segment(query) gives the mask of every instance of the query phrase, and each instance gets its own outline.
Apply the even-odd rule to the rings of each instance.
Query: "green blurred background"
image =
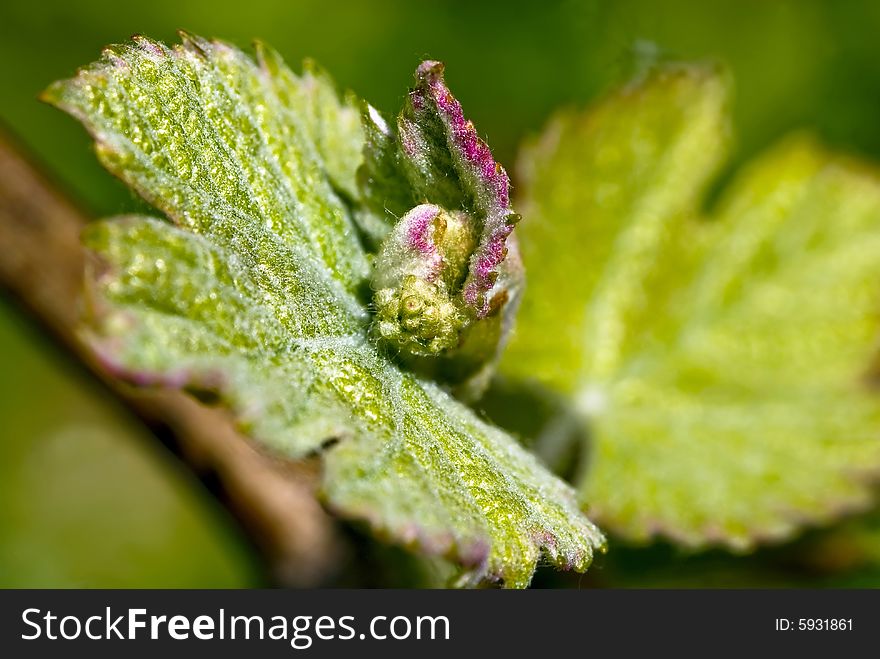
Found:
[[[96,164],[85,133],[69,118],[35,100],[42,87],[96,58],[102,45],[139,33],[174,42],[177,27],[247,45],[255,36],[270,42],[293,64],[309,55],[324,65],[339,81],[389,113],[397,110],[417,62],[426,56],[446,61],[449,83],[501,161],[512,165],[520,138],[539,130],[555,107],[584,104],[606,87],[654,57],[718,59],[730,66],[737,86],[734,119],[738,142],[731,169],[789,130],[809,127],[833,145],[880,160],[880,2],[732,1],[503,2],[319,1],[250,0],[243,2],[156,0],[128,3],[108,2],[5,2],[0,5],[0,61],[2,65],[0,119],[73,197],[96,216],[132,210],[139,202]],[[8,300],[0,301],[0,586],[155,586],[228,587],[261,585],[262,572],[239,530],[201,485],[78,372],[22,318]],[[721,554],[686,558],[667,547],[615,551],[588,577],[600,585],[880,585],[875,567],[879,532],[859,527],[812,535],[791,547],[761,552],[756,559],[731,559]],[[829,582],[827,565],[810,557],[835,556],[842,575]],[[556,577],[539,576],[537,584],[557,585]]]

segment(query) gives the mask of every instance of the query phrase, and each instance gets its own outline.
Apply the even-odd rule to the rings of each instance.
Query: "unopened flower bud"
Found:
[[[487,381],[512,324],[523,282],[523,270],[512,228],[521,218],[510,206],[508,177],[444,83],[441,63],[426,61],[416,70],[416,86],[411,90],[394,129],[371,107],[364,108],[364,122],[368,139],[359,176],[368,213],[378,214],[381,209],[396,208],[408,198],[427,201],[409,209],[385,236],[375,261],[373,279],[375,315],[374,336],[408,365],[456,388],[457,392],[469,397],[477,396]]]

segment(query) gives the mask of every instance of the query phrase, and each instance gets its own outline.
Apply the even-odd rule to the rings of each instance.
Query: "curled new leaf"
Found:
[[[416,70],[416,81],[398,118],[396,133],[370,105],[363,108],[366,137],[365,160],[359,174],[365,199],[374,212],[404,212],[403,216],[385,239],[374,269],[377,335],[417,369],[457,386],[460,395],[477,396],[485,385],[512,324],[518,304],[523,276],[516,239],[510,234],[519,217],[510,206],[509,179],[444,83],[442,63],[426,60]]]
[[[470,267],[462,294],[466,303],[474,308],[479,317],[485,317],[490,311],[499,267],[507,254],[505,243],[519,217],[510,207],[508,176],[503,167],[493,159],[491,152],[470,121],[465,119],[461,106],[444,84],[442,63],[427,60],[421,64],[416,72],[417,86],[411,92],[398,123],[404,165],[416,190],[432,195],[437,191],[440,201],[452,209],[461,203],[472,212],[480,230],[479,242],[470,260]]]

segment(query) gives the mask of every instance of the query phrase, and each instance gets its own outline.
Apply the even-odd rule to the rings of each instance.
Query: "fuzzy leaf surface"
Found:
[[[376,533],[426,553],[451,557],[462,566],[459,585],[500,578],[508,586],[527,586],[539,559],[567,569],[585,570],[604,538],[580,511],[573,491],[543,468],[509,436],[483,422],[438,387],[403,370],[369,341],[367,308],[362,298],[369,263],[344,196],[354,194],[363,138],[357,101],[340,102],[325,74],[313,70],[296,77],[270,49],[258,45],[256,62],[230,45],[183,34],[183,44],[172,49],[146,38],[106,49],[101,60],[47,90],[45,98],[81,120],[94,138],[100,161],[164,214],[166,219],[130,216],[95,223],[84,238],[98,258],[89,278],[91,321],[85,336],[108,367],[137,384],[181,387],[219,398],[250,436],[281,455],[297,458],[320,451],[324,459],[323,494],[329,507],[344,516],[367,521]]]

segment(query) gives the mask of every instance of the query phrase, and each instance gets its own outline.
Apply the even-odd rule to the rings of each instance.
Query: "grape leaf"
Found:
[[[367,521],[378,534],[426,553],[451,557],[461,563],[460,586],[498,578],[509,586],[526,586],[540,557],[562,568],[584,570],[605,540],[578,508],[574,491],[543,468],[508,435],[488,425],[438,387],[403,370],[369,340],[369,311],[361,296],[371,271],[348,205],[340,196],[357,194],[355,176],[362,156],[351,145],[365,138],[350,118],[360,116],[359,101],[340,103],[324,73],[296,77],[270,49],[258,45],[256,63],[233,46],[184,34],[182,45],[171,48],[143,37],[105,50],[100,60],[47,90],[46,99],[80,119],[95,139],[100,161],[171,220],[131,216],[94,223],[84,239],[98,257],[87,278],[90,321],[83,335],[108,368],[138,385],[182,387],[202,395],[210,393],[231,409],[242,429],[265,446],[293,459],[320,452],[324,466],[322,489],[328,506],[343,516]]]
[[[709,66],[668,66],[606,98],[590,111],[558,115],[542,137],[524,151],[520,164],[524,191],[518,205],[529,219],[522,228],[523,259],[530,273],[528,290],[503,369],[509,377],[529,379],[566,396],[589,432],[590,457],[578,480],[594,519],[619,535],[640,542],[658,534],[692,547],[717,544],[744,551],[758,541],[784,539],[806,524],[819,524],[871,503],[870,479],[880,471],[880,401],[866,378],[875,355],[880,305],[880,185],[873,169],[828,152],[804,136],[789,138],[745,169],[729,187],[711,218],[700,216],[700,204],[728,149],[728,83],[724,74]]]

